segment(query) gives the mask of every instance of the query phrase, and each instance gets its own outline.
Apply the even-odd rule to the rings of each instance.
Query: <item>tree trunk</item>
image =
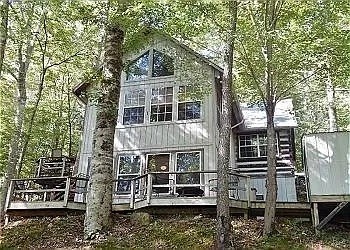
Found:
[[[276,166],[276,141],[274,123],[274,102],[268,101],[266,106],[267,122],[267,168],[266,191],[267,189],[265,205],[264,222],[264,230],[263,232],[265,236],[271,234],[274,228],[275,216],[276,207],[277,191]]]
[[[19,147],[23,132],[23,127],[25,115],[25,110],[27,98],[26,91],[26,70],[25,63],[19,60],[20,64],[19,74],[17,80],[17,94],[16,111],[14,129],[13,135],[11,139],[9,156],[8,159],[8,163],[6,168],[4,182],[1,189],[0,198],[0,221],[4,220],[5,209],[6,211],[5,204],[6,198],[10,182],[10,180],[16,177],[16,169],[19,157],[20,151],[20,147]],[[21,59],[22,53],[21,48],[19,51],[19,56]]]
[[[2,0],[1,3],[0,9],[1,17],[0,36],[0,79],[2,74],[3,69],[3,65],[5,54],[5,50],[7,41],[8,33],[8,20],[9,4],[9,0]]]
[[[227,249],[232,248],[231,231],[231,223],[229,207],[229,174],[228,176],[230,165],[230,141],[232,117],[232,104],[233,100],[232,89],[232,82],[233,78],[232,76],[234,44],[234,38],[236,33],[237,11],[237,1],[229,1],[229,10],[231,17],[231,24],[230,31],[226,47],[224,53],[224,70],[222,84],[222,100],[220,116],[219,131],[218,161],[217,170],[217,240],[217,249]]]
[[[336,111],[335,100],[335,95],[334,86],[331,77],[330,70],[331,69],[327,68],[326,73],[327,74],[326,79],[326,92],[327,100],[328,118],[329,128],[329,132],[334,132],[338,130],[337,121]]]
[[[265,105],[267,121],[267,165],[266,194],[264,221],[264,228],[263,233],[265,236],[271,234],[274,228],[277,195],[276,162],[276,142],[274,124],[274,115],[276,103],[275,86],[273,75],[273,66],[272,62],[273,52],[273,34],[276,28],[276,0],[266,0],[265,27],[266,34],[264,50],[265,52],[265,90],[266,92]]]
[[[84,235],[86,239],[93,239],[97,237],[99,233],[105,233],[110,227],[110,220],[112,205],[113,179],[113,150],[114,136],[117,117],[117,109],[120,92],[120,79],[122,68],[122,45],[124,37],[124,33],[119,26],[114,24],[107,27],[105,43],[105,53],[102,76],[100,80],[99,95],[96,106],[97,112],[96,125],[94,135],[93,144],[92,167],[88,191],[88,195],[86,212],[84,230]]]

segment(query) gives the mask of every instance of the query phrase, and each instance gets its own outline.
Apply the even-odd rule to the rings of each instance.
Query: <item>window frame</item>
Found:
[[[128,62],[130,62],[125,70],[125,82],[138,82],[153,79],[155,79],[170,78],[175,76],[175,65],[174,61],[175,61],[174,57],[171,56],[165,52],[162,51],[155,48],[149,48],[149,49],[142,51],[142,55],[138,54],[138,56],[133,59]],[[153,76],[154,56],[154,51],[164,54],[169,57],[173,60],[173,74],[164,76]],[[147,75],[144,76],[146,77],[134,79],[128,79],[128,75],[129,75],[127,70],[129,66],[130,65],[146,54],[147,52],[148,54],[148,68]]]
[[[148,119],[150,124],[161,123],[165,123],[174,121],[174,86],[164,86],[160,87],[150,88],[149,107],[149,119]],[[158,108],[162,105],[165,106],[165,110],[164,115],[165,118],[167,113],[169,114],[170,112],[166,112],[166,108],[167,105],[171,105],[172,110],[171,113],[171,119],[169,120],[158,121],[158,115],[161,113],[156,113],[157,117],[157,121],[151,121],[152,115],[152,106],[157,106]],[[166,99],[167,96],[171,96],[169,95],[167,95],[167,90],[165,90],[165,96],[164,94],[165,102],[152,104],[153,90],[158,90],[158,97],[159,95],[159,89],[169,89],[167,88],[171,88],[172,93],[171,94],[172,97],[171,102],[167,102]]]
[[[195,153],[199,153],[199,169],[196,171],[202,171],[203,167],[203,158],[202,151],[200,150],[193,150],[189,151],[179,151],[175,152],[174,167],[174,171],[175,173],[179,172],[177,166],[178,168],[178,155],[181,154]],[[177,174],[175,174],[174,178],[175,182],[175,186],[178,187],[194,186],[198,187],[201,186],[202,180],[202,174],[198,173],[199,177],[199,183],[193,183],[179,184],[177,180]],[[188,172],[190,174],[192,173],[187,171],[186,172],[182,172],[180,173],[184,173]],[[180,176],[185,174],[181,174],[178,176]]]
[[[124,155],[119,155],[118,158],[116,169],[116,176],[117,182],[115,188],[115,193],[118,195],[129,195],[131,192],[131,190],[124,191],[120,191],[118,190],[119,184],[119,180],[121,176],[125,176],[127,177],[134,176],[131,178],[134,178],[141,175],[143,163],[142,155],[134,154],[122,154]],[[122,174],[120,173],[120,169],[121,157],[126,157],[129,156],[135,156],[139,157],[140,160],[139,169],[138,173]],[[138,186],[141,184],[138,182],[137,181],[136,186]],[[138,188],[135,189],[138,190]],[[127,179],[129,178],[124,178]]]
[[[256,133],[254,134],[244,134],[238,135],[238,147],[239,153],[238,155],[240,159],[252,159],[263,158],[267,158],[267,154],[265,155],[261,155],[260,151],[260,147],[265,146],[266,146],[266,152],[267,150],[267,141],[266,144],[260,144],[260,136],[266,136],[266,141],[267,139],[267,134],[265,133]],[[258,156],[249,156],[251,157],[243,156],[241,154],[241,148],[246,148],[248,147],[255,147],[257,148]],[[257,145],[241,145],[241,137],[243,137],[244,136],[257,136]],[[277,156],[279,154],[279,150],[278,135],[276,132],[276,154]]]
[[[202,100],[189,98],[188,100],[187,97],[187,88],[192,85],[180,85],[182,86],[178,86],[177,93],[177,102],[176,109],[177,121],[195,121],[203,119],[203,104]],[[185,104],[185,108],[184,112],[186,113],[186,104],[188,104],[189,103],[199,103],[199,118],[183,119],[179,119],[179,105],[181,104]],[[180,96],[180,88],[183,87],[185,88],[185,101],[180,101],[179,94]]]
[[[147,94],[146,89],[141,89],[140,88],[136,89],[126,90],[123,94],[123,110],[121,124],[125,126],[141,124],[145,124],[146,117],[146,102]],[[128,109],[130,110],[134,108],[143,108],[143,119],[142,123],[125,123],[125,110]],[[133,92],[143,92],[144,96],[142,97],[144,98],[143,105],[140,105],[140,96],[138,93],[137,98],[138,102],[137,105],[132,104],[130,105],[126,104],[126,97],[128,93],[132,93]],[[131,117],[130,115],[129,119]]]

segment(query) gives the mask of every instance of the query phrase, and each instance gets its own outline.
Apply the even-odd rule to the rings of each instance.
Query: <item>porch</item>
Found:
[[[189,209],[194,210],[215,212],[216,206],[217,180],[216,171],[195,171],[191,172],[150,172],[140,176],[130,179],[124,179],[114,180],[113,202],[112,207],[113,211],[125,212],[136,210],[151,210],[156,213],[162,213],[176,209],[184,210]],[[8,215],[14,214],[18,215],[25,214],[30,210],[32,215],[44,210],[49,211],[71,210],[84,211],[86,202],[88,179],[83,177],[43,177],[39,178],[14,179],[11,181],[6,203],[6,211]],[[261,216],[266,202],[256,200],[256,190],[252,183],[251,177],[234,172],[229,173],[229,185],[230,207],[233,213]],[[293,202],[283,201],[277,203],[277,214],[283,216],[295,216],[310,217],[310,204],[307,202]],[[200,179],[200,183],[195,181]]]

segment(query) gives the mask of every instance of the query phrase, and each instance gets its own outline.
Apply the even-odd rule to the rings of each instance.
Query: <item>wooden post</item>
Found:
[[[147,204],[150,204],[151,200],[152,193],[152,189],[153,175],[152,174],[148,174],[147,177]]]
[[[12,195],[14,188],[13,180],[10,180],[10,183],[6,198],[5,205],[5,213],[9,207]]]
[[[247,203],[249,209],[251,206],[251,189],[250,191],[251,187],[251,179],[252,178],[248,177],[246,179],[246,187],[247,199]]]
[[[39,164],[37,172],[37,177],[40,177],[41,170],[43,162],[43,158],[41,158],[43,157],[39,158]]]
[[[315,230],[316,234],[319,234],[319,229],[318,231],[317,226],[319,223],[319,218],[318,207],[318,203],[316,202],[314,203],[312,203],[312,213],[313,223]]]
[[[64,175],[66,164],[66,158],[64,157],[62,157],[62,170],[61,174],[62,178]]]
[[[133,178],[133,180],[131,180],[131,186],[130,201],[130,209],[134,209],[135,197],[136,186],[136,182]]]
[[[70,179],[71,181],[70,177],[67,177],[66,179],[66,183],[64,197],[64,205],[62,206],[67,207],[68,203],[69,194],[70,188]]]

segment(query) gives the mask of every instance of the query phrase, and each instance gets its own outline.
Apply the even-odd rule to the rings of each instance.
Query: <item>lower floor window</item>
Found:
[[[176,171],[179,172],[184,172],[199,171],[200,169],[201,162],[200,157],[200,152],[186,152],[184,153],[177,153],[176,162]],[[198,173],[189,173],[187,174],[177,174],[176,179],[176,183],[179,184],[199,184],[200,182],[200,174]]]
[[[141,164],[141,159],[139,155],[127,155],[125,156],[120,156],[119,158],[118,171],[117,192],[119,194],[126,193],[130,193],[131,187],[131,179],[136,177],[140,174]],[[136,184],[136,188],[138,188],[138,181]]]

